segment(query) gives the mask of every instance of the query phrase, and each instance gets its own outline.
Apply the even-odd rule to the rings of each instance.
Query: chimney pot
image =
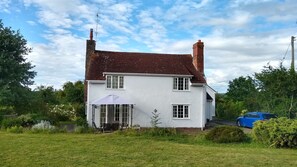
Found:
[[[93,29],[91,27],[90,32],[90,40],[93,40]]]

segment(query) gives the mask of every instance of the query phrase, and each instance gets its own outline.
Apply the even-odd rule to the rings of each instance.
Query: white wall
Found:
[[[216,91],[209,86],[207,84],[206,89],[207,93],[214,99],[212,101],[210,105],[209,103],[209,110],[211,118],[212,120],[212,117],[215,117],[215,107],[216,103],[215,99]]]
[[[205,120],[201,117],[205,114],[205,107],[207,107],[203,103],[206,99],[206,91],[204,86],[190,86],[190,91],[173,91],[173,77],[147,76],[124,76],[124,89],[122,90],[106,89],[106,84],[102,84],[98,83],[97,84],[91,83],[88,84],[88,103],[94,100],[102,98],[110,94],[114,94],[126,99],[136,104],[135,105],[133,111],[133,125],[137,124],[143,127],[150,127],[151,116],[154,109],[157,109],[160,114],[161,122],[163,123],[158,126],[165,127],[193,127],[197,128],[204,127]],[[172,104],[188,104],[190,111],[190,119],[172,119]],[[90,124],[91,124],[91,108],[89,104],[87,117]],[[99,116],[96,111],[96,124],[100,122],[98,120]]]

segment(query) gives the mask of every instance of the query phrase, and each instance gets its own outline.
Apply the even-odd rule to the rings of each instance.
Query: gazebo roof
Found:
[[[100,99],[97,99],[91,102],[92,105],[97,105],[112,104],[135,104],[133,103],[132,103],[129,101],[116,95],[109,95],[107,96],[106,96]]]

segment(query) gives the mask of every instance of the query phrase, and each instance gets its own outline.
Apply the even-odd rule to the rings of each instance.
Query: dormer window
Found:
[[[189,90],[189,78],[175,77],[173,80],[173,90],[181,91],[188,90]]]
[[[111,75],[107,75],[106,77],[107,79],[106,84],[108,89],[123,89],[124,87],[124,78],[123,76]]]

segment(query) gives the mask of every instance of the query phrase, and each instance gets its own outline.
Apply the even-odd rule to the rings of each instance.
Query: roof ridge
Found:
[[[187,56],[191,55],[192,56],[191,54],[184,54],[186,53],[181,54],[167,53],[159,53],[143,52],[129,52],[115,51],[99,50],[95,50],[95,52],[99,52],[112,53],[120,53],[135,54],[139,54],[154,55],[170,55],[183,56]]]

